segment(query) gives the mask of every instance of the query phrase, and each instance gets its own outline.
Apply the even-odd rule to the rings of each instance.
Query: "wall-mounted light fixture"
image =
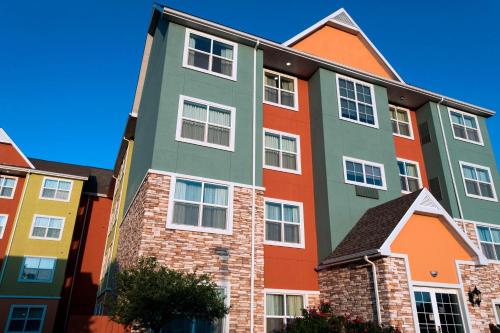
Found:
[[[479,307],[481,303],[481,291],[476,287],[478,286],[474,286],[474,289],[469,289],[468,295],[469,299],[469,301],[472,305],[473,306],[477,305]]]
[[[433,278],[437,277],[438,276],[438,272],[436,271],[431,271],[430,273]]]

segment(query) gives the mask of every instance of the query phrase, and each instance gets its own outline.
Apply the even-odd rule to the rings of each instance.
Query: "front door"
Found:
[[[457,291],[446,289],[415,288],[414,295],[420,333],[465,333],[465,328],[461,308],[460,301]]]

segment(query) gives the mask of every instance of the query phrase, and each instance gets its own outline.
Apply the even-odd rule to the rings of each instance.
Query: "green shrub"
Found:
[[[492,333],[500,333],[500,325],[491,324],[489,325],[490,331]]]

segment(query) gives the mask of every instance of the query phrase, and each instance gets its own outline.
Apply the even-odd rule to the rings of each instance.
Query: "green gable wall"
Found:
[[[162,20],[158,27],[154,38],[152,51],[139,112],[136,133],[136,144],[132,163],[127,200],[127,207],[148,168],[183,174],[248,184],[252,184],[252,120],[253,114],[254,48],[238,44],[237,81],[230,80],[183,67],[182,63],[185,37],[185,27],[172,23],[167,23]],[[236,111],[235,150],[232,152],[181,142],[175,140],[179,101],[179,95],[183,95],[234,107]],[[262,86],[263,58],[262,51],[257,51],[257,58],[257,123],[256,146],[257,152],[262,152]],[[262,153],[256,153],[256,185],[262,186]]]
[[[367,209],[398,197],[401,193],[397,163],[391,126],[386,88],[374,86],[379,125],[378,129],[350,122],[340,119],[335,73],[320,68],[312,78],[309,83],[311,110],[311,120],[314,131],[312,136],[315,179],[316,218],[318,241],[318,254],[320,260],[330,253],[340,242],[364,213]],[[343,156],[356,158],[383,164],[385,168],[387,190],[379,190],[380,199],[373,199],[360,197],[355,194],[355,186],[344,183]]]

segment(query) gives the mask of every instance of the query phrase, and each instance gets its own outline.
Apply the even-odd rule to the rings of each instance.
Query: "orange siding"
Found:
[[[371,46],[359,35],[352,34],[342,30],[328,26],[324,26],[295,44],[292,47],[298,50],[302,51],[351,67],[391,79],[397,79]]]
[[[423,186],[428,188],[428,181],[427,177],[426,170],[422,149],[420,142],[420,137],[418,129],[416,116],[416,112],[410,109],[410,115],[412,128],[414,139],[405,138],[397,136],[393,136],[395,145],[396,155],[399,158],[415,161],[419,163],[419,167],[421,175]]]
[[[463,242],[445,222],[438,217],[414,214],[410,219],[393,242],[391,245],[391,251],[395,253],[407,254],[408,256],[412,280],[417,281],[459,284],[455,261],[458,260],[473,260],[473,253],[463,243]],[[433,278],[430,273],[432,271],[438,271],[438,276]]]
[[[126,332],[124,327],[112,321],[109,317],[105,316],[72,316],[70,319],[68,328],[67,333],[78,333],[82,332],[93,333],[122,333]]]
[[[317,274],[314,269],[317,264],[317,255],[315,221],[311,142],[310,137],[309,103],[307,81],[298,80],[299,111],[294,111],[266,104],[263,107],[264,111],[263,118],[264,127],[267,128],[299,135],[300,139],[302,175],[300,175],[265,169],[263,171],[265,197],[278,199],[302,202],[304,209],[304,221],[305,249],[299,249],[267,245],[264,246],[264,255],[265,263],[264,272],[265,288],[303,290],[318,290]]]
[[[14,147],[10,144],[0,143],[0,164],[15,166],[28,168],[30,167],[25,160]]]
[[[14,194],[14,197],[11,199],[0,198],[0,214],[7,214],[8,216],[5,230],[3,236],[0,240],[0,266],[2,262],[5,255],[9,239],[16,216],[17,211],[20,199],[22,194],[25,181],[24,175],[23,177],[17,177],[17,183]]]

